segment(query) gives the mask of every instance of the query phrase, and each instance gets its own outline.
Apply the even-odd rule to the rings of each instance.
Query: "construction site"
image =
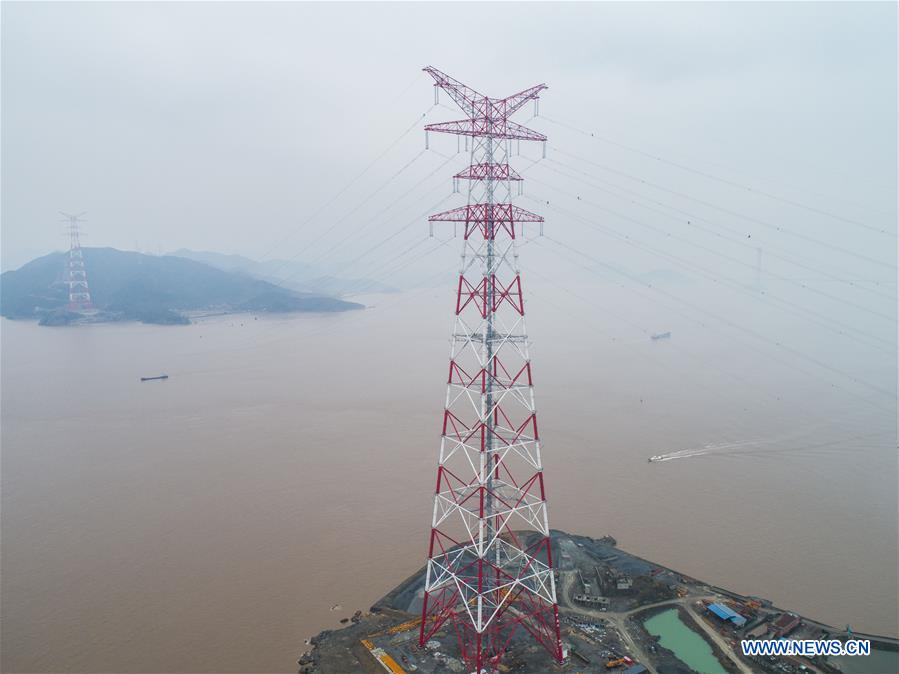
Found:
[[[596,539],[552,531],[552,551],[561,561],[554,574],[557,581],[560,629],[565,655],[563,662],[557,662],[523,630],[509,646],[494,672],[531,672],[688,674],[697,671],[645,629],[646,622],[663,611],[676,610],[684,624],[705,642],[723,672],[789,674],[804,672],[838,674],[842,671],[824,658],[745,658],[740,651],[739,641],[746,638],[767,639],[828,639],[871,638],[873,648],[889,652],[899,650],[899,640],[871,635],[851,634],[782,609],[759,597],[746,597],[715,587],[620,550],[612,537]],[[311,647],[299,660],[299,674],[343,674],[347,672],[392,673],[468,672],[462,659],[459,638],[451,626],[442,628],[420,647],[421,611],[425,588],[425,569],[420,570],[339,631],[324,631],[312,640]]]

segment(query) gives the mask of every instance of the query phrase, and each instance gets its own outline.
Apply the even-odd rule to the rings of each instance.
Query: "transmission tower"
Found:
[[[70,244],[67,262],[67,280],[69,299],[67,310],[81,313],[92,309],[92,304],[80,240],[80,226],[84,212],[77,214],[70,214],[60,211],[68,225],[68,233]]]
[[[517,247],[524,223],[543,223],[542,217],[512,205],[512,183],[522,179],[508,164],[513,140],[545,141],[547,137],[508,119],[532,99],[536,107],[542,84],[505,98],[489,98],[433,68],[426,68],[435,81],[435,98],[442,88],[464,112],[467,119],[427,125],[424,130],[471,137],[470,167],[454,176],[454,181],[468,180],[468,205],[430,216],[429,221],[464,224],[463,249],[456,293],[455,314],[419,640],[422,646],[445,625],[452,625],[469,671],[493,673],[520,627],[543,645],[557,662],[563,660],[547,510]]]

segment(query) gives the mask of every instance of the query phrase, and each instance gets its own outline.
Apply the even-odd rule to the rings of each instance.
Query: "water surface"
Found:
[[[899,671],[899,652],[876,649],[872,649],[870,656],[861,656],[829,658],[828,662],[837,666],[846,674],[894,674]]]
[[[348,314],[213,318],[187,326],[110,325],[56,329],[2,321],[2,671],[229,672],[293,672],[305,638],[370,604],[424,563],[443,401],[452,295],[450,286],[367,301],[373,308]],[[701,326],[637,306],[613,287],[579,288],[635,322],[674,331],[672,339],[657,343],[600,311],[586,311],[566,295],[536,281],[528,286],[535,380],[552,527],[597,536],[613,534],[624,548],[715,584],[762,596],[817,619],[869,632],[896,633],[897,560],[895,415],[881,411],[891,404],[858,386],[841,389],[766,358]],[[808,341],[809,354],[895,388],[895,364],[837,349],[818,338]],[[716,450],[700,456],[648,464],[647,457],[709,446]],[[139,377],[163,373],[171,379],[141,384]]]
[[[685,625],[679,617],[677,609],[669,609],[654,616],[643,624],[650,634],[660,637],[660,644],[674,653],[676,657],[692,669],[700,674],[728,674],[714,655],[712,649],[705,639]]]

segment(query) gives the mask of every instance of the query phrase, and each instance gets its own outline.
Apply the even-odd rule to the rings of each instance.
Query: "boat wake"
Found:
[[[769,443],[760,439],[743,441],[716,443],[710,443],[698,448],[690,448],[653,456],[648,459],[649,462],[662,462],[680,459],[692,458],[711,454],[724,453],[732,453],[736,450],[742,450],[756,448]]]
[[[777,457],[786,454],[803,454],[823,456],[846,451],[894,451],[895,435],[890,431],[858,432],[870,425],[869,420],[845,417],[809,425],[769,437],[735,441],[714,442],[703,445],[650,456],[648,461],[652,463],[707,456],[750,456],[754,458]],[[851,422],[847,427],[846,420]]]
[[[853,434],[848,436],[821,442],[811,442],[780,437],[780,438],[759,439],[734,442],[710,443],[698,448],[690,448],[653,456],[647,460],[652,463],[714,455],[727,456],[738,456],[775,457],[780,455],[802,453],[823,455],[834,452],[843,452],[850,448],[854,451],[873,450],[886,450],[893,451],[893,436],[888,436],[878,433],[870,434]]]

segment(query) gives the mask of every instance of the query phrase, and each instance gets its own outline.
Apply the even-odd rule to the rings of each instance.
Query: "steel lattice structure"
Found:
[[[425,130],[471,136],[471,165],[453,178],[469,181],[468,205],[431,216],[429,221],[464,223],[463,249],[456,296],[454,325],[419,639],[422,646],[447,623],[455,630],[468,671],[493,673],[518,628],[528,631],[558,662],[563,659],[545,492],[517,245],[524,223],[543,223],[543,217],[512,205],[512,182],[522,179],[509,165],[512,140],[546,141],[545,136],[508,119],[529,101],[536,100],[546,86],[541,84],[503,99],[488,98],[430,66],[424,69],[467,115],[465,120],[426,125]]]
[[[92,310],[92,304],[80,240],[80,230],[81,216],[85,213],[75,214],[62,213],[69,225],[69,231],[70,247],[67,262],[67,276],[66,281],[69,291],[68,311],[83,312]]]

